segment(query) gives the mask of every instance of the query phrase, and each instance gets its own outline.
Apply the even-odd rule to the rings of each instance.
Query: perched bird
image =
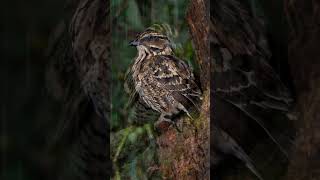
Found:
[[[110,19],[109,6],[110,4],[106,1],[92,1],[88,2],[86,7],[82,6],[84,1],[67,1],[65,10],[71,13],[67,16],[63,16],[60,22],[51,34],[47,54],[49,62],[48,66],[47,77],[48,88],[53,95],[60,101],[59,105],[63,112],[57,116],[60,120],[52,140],[48,141],[50,148],[55,151],[63,152],[63,162],[59,164],[59,177],[54,177],[54,179],[83,180],[94,180],[105,179],[111,175],[111,166],[108,147],[110,130],[109,126],[110,116],[110,83],[111,76],[110,51],[111,42],[106,40],[110,39],[111,32],[108,20]],[[99,19],[106,19],[106,21],[99,21]],[[93,16],[98,18],[92,19]]]
[[[270,64],[271,56],[263,22],[258,16],[251,11],[248,5],[239,0],[213,0],[210,16],[211,42],[211,53],[213,56],[213,86],[211,86],[211,90],[213,101],[213,115],[215,119],[214,123],[218,127],[231,132],[238,132],[233,134],[227,133],[235,138],[241,139],[235,136],[241,136],[241,127],[244,123],[243,119],[248,119],[256,121],[264,131],[277,145],[282,152],[286,155],[286,151],[269,130],[266,125],[274,119],[280,118],[285,119],[293,101],[290,92],[280,79],[278,75]],[[248,160],[239,156],[243,151],[233,145],[235,141],[220,141],[219,145],[215,144],[219,150],[233,155],[245,162],[248,167]]]
[[[173,123],[173,117],[181,112],[186,113],[190,118],[191,116],[189,110],[192,107],[197,107],[197,104],[201,98],[201,92],[195,81],[195,79],[191,69],[186,62],[174,56],[171,42],[167,36],[160,32],[149,28],[137,36],[135,40],[131,41],[129,45],[137,47],[138,53],[134,60],[133,64],[130,68],[127,75],[125,86],[131,94],[131,99],[133,100],[137,98],[139,99],[139,103],[161,114],[160,116],[155,124],[156,127],[163,122]]]

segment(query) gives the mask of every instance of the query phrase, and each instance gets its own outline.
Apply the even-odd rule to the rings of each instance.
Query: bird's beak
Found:
[[[129,45],[132,46],[138,46],[139,45],[139,41],[135,40],[133,40],[129,42]]]

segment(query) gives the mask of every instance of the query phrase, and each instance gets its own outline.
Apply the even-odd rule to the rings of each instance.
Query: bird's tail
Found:
[[[223,153],[226,154],[234,156],[243,162],[246,166],[259,180],[263,180],[262,176],[260,174],[255,167],[251,159],[235,140],[225,132],[221,129],[219,129],[216,127],[214,127],[214,141],[217,149]]]

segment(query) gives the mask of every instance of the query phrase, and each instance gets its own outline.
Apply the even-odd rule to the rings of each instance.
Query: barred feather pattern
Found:
[[[133,91],[127,86],[127,91],[137,95],[140,100],[148,107],[162,115],[172,116],[182,111],[191,117],[190,112],[187,110],[191,107],[196,107],[201,97],[201,92],[195,81],[195,79],[191,69],[188,64],[174,56],[170,47],[169,46],[165,47],[161,50],[153,51],[150,47],[143,45],[137,46],[138,54],[130,70],[130,74],[133,82],[130,82],[130,78],[127,78],[127,84],[133,83]],[[148,32],[141,33],[140,37],[151,36],[155,34]]]
[[[92,112],[84,121],[78,132],[79,136],[76,142],[73,154],[74,156],[72,164],[76,172],[76,179],[84,180],[89,179],[95,180],[108,178],[110,174],[111,165],[108,161],[110,157],[108,156],[109,126],[108,122],[110,117],[110,93],[107,92],[110,85],[110,44],[107,39],[110,39],[110,26],[107,22],[110,4],[106,1],[92,0],[94,1],[81,0],[71,19],[70,32],[72,48],[71,49],[79,80],[81,85],[81,89],[89,102],[87,111]]]
[[[277,115],[285,117],[286,113],[290,110],[293,100],[290,92],[280,79],[278,75],[270,65],[271,53],[269,49],[263,20],[250,11],[240,0],[214,0],[212,4],[210,18],[211,22],[210,26],[211,32],[211,53],[213,56],[213,80],[214,84],[212,91],[214,101],[219,102],[219,106],[223,106],[223,103],[227,103],[226,107],[230,107],[229,104],[235,107],[250,119],[256,121],[286,156],[287,154],[283,147],[273,136],[266,127],[265,122],[269,121],[268,117]],[[214,149],[214,153],[218,153],[216,164],[226,155],[231,155],[239,159],[260,179],[262,178],[257,171],[249,157],[232,137],[219,127],[219,121],[225,121],[222,119],[216,119],[215,123],[216,127],[213,127]],[[215,111],[215,116],[224,117],[223,114],[219,115],[216,113],[223,113],[234,110],[226,108],[224,112]],[[239,117],[233,117],[233,122],[240,121]]]
[[[140,96],[148,106],[157,111],[162,113],[171,114],[176,114],[180,109],[188,113],[187,108],[189,101],[192,103],[195,101],[194,98],[197,98],[201,95],[195,83],[192,75],[186,64],[172,56],[155,56],[150,58],[150,61],[146,60],[145,65],[141,67],[140,74],[135,77],[136,86],[135,87]]]
[[[282,152],[286,155],[285,151],[264,125],[265,117],[270,117],[270,115],[285,115],[290,110],[293,100],[290,92],[280,79],[278,75],[270,65],[270,60],[271,54],[268,45],[265,33],[265,28],[261,18],[253,16],[238,0],[221,0],[213,5],[213,13],[211,14],[212,44],[211,46],[214,59],[213,64],[214,68],[213,80],[215,84],[213,88],[213,92],[214,96],[234,105],[250,118],[256,121],[279,147]]]

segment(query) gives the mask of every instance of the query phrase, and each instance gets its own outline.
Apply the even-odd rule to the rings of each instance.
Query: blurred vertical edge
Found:
[[[111,169],[111,165],[109,153],[110,142],[109,133],[109,126],[111,102],[110,98],[111,90],[111,73],[110,48],[111,44],[110,11],[110,0],[69,0],[65,6],[66,14],[51,35],[47,55],[51,61],[48,67],[49,88],[56,98],[62,100],[65,111],[62,117],[62,122],[54,141],[59,144],[59,141],[66,141],[73,144],[67,159],[70,163],[69,169],[61,173],[61,179],[83,179],[98,180],[110,177]],[[68,132],[70,129],[72,133]]]

